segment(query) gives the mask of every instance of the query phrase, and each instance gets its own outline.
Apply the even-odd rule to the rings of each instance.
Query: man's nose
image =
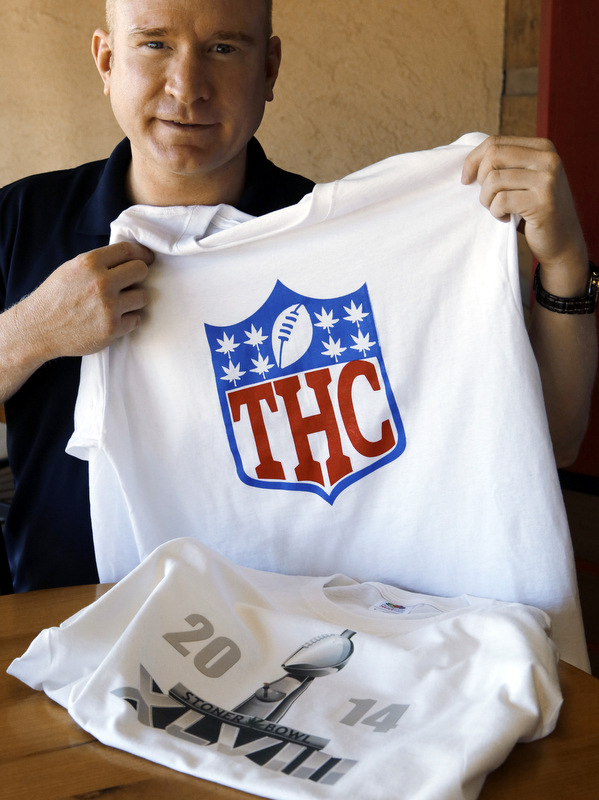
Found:
[[[187,50],[176,55],[170,62],[165,85],[166,92],[182,104],[189,105],[199,100],[207,101],[211,94],[211,84],[208,67],[200,55]]]

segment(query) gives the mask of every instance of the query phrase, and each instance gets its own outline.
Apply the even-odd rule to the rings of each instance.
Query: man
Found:
[[[145,247],[126,244],[108,246],[109,222],[130,204],[173,205],[229,203],[255,216],[298,201],[313,185],[304,178],[281,172],[266,160],[252,137],[260,123],[266,102],[272,100],[281,58],[281,42],[270,34],[270,7],[264,0],[114,0],[108,2],[109,31],[95,31],[92,51],[117,120],[129,140],[116,148],[109,161],[20,182],[2,192],[2,265],[6,311],[0,316],[0,400],[6,401],[12,464],[18,486],[5,534],[16,590],[97,581],[92,546],[85,465],[63,454],[71,429],[81,356],[99,350],[140,325],[148,298],[142,286],[153,257]],[[541,282],[546,291],[569,298],[583,294],[589,278],[586,251],[563,169],[549,142],[491,138],[470,154],[464,167],[463,182],[481,182],[481,200],[496,217],[521,213],[532,252],[542,261]],[[593,318],[566,317],[536,308],[530,334],[541,371],[558,463],[573,458],[586,424],[595,357]]]

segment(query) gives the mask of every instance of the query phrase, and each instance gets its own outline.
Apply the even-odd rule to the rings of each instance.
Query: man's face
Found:
[[[157,185],[176,176],[218,179],[219,173],[235,164],[245,164],[245,146],[260,124],[265,102],[271,99],[280,59],[280,46],[277,39],[267,40],[265,0],[119,0],[116,4],[113,30],[110,37],[94,36],[94,53],[118,123],[131,142],[134,155],[134,168],[139,169]]]

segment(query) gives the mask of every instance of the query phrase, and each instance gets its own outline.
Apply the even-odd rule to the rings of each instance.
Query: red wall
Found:
[[[541,32],[539,62],[539,84],[537,129],[539,135],[551,139],[564,163],[582,223],[591,258],[599,265],[599,0],[542,0]],[[570,471],[599,478],[599,387],[595,392],[590,426],[579,458]]]

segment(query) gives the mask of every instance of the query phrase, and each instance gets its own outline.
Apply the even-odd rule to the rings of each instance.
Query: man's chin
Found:
[[[159,145],[155,148],[154,157],[155,164],[159,169],[183,176],[187,175],[191,176],[195,175],[199,176],[212,173],[228,161],[226,154],[221,153],[217,148],[204,146],[194,143],[183,143],[179,142]]]

